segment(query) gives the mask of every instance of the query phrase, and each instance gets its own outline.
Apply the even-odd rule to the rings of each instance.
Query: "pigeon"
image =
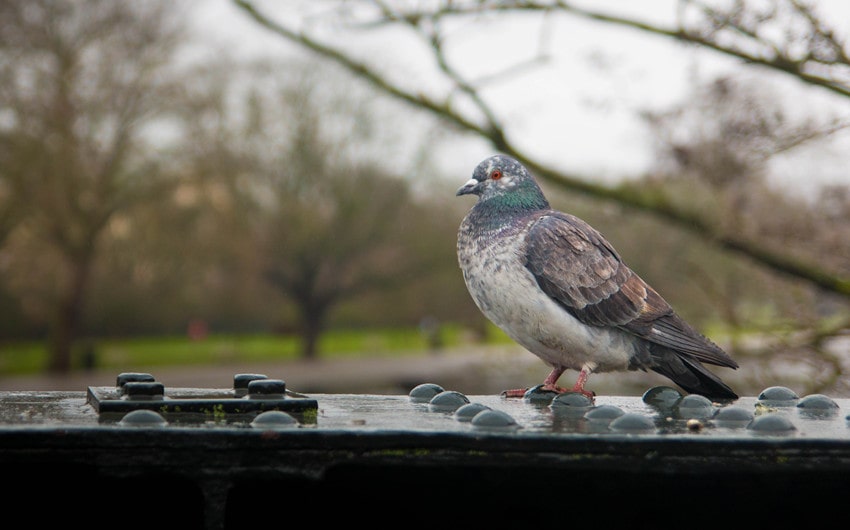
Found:
[[[661,374],[687,392],[718,400],[735,400],[736,393],[701,363],[737,369],[738,365],[726,352],[683,320],[665,299],[624,263],[617,251],[603,235],[580,218],[551,208],[536,180],[522,164],[508,156],[497,154],[482,161],[474,170],[471,178],[458,189],[455,196],[474,195],[478,198],[459,226],[457,244],[458,262],[469,293],[480,311],[509,337],[553,368],[537,391],[578,392],[593,400],[595,393],[584,388],[591,373],[648,370]],[[556,384],[567,369],[579,371],[575,385],[569,390]],[[523,397],[528,389],[515,389],[502,392],[503,397]]]

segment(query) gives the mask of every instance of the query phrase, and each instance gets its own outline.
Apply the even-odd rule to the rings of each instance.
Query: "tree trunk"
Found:
[[[305,360],[314,360],[318,358],[319,354],[318,342],[325,327],[325,323],[329,309],[332,305],[329,301],[317,297],[304,300],[300,303],[301,323],[300,329],[302,344],[301,358]]]
[[[313,360],[317,359],[319,354],[318,345],[319,339],[324,327],[324,323],[325,311],[305,311],[301,328],[302,342],[302,348],[301,357],[305,360]]]
[[[315,360],[318,356],[318,350],[317,345],[320,334],[317,330],[305,327],[302,333],[302,348],[301,357],[305,360]]]
[[[70,372],[72,367],[72,347],[77,334],[81,313],[82,304],[87,286],[90,268],[90,256],[86,255],[71,262],[72,271],[71,280],[66,291],[59,299],[50,332],[49,357],[48,372],[55,374],[66,374]]]

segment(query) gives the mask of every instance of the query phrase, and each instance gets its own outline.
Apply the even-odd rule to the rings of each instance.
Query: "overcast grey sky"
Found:
[[[567,17],[542,22],[541,16],[496,18],[487,26],[476,24],[454,28],[450,40],[460,70],[485,75],[545,54],[549,62],[514,79],[503,79],[486,93],[513,139],[523,149],[551,165],[604,181],[637,175],[651,164],[652,154],[646,128],[638,116],[639,110],[668,108],[686,99],[695,79],[707,80],[722,72],[746,72],[776,84],[778,92],[797,102],[805,98],[807,112],[819,108],[850,118],[850,102],[777,75],[744,69],[736,61],[704,50],[680,46],[667,39],[609,25]],[[199,3],[195,23],[205,36],[236,54],[282,56],[301,51],[256,25],[228,0],[210,0]],[[827,149],[809,153],[804,149],[777,160],[773,173],[778,182],[792,182],[806,192],[823,182],[850,182],[847,172],[850,133],[838,134]],[[346,34],[346,45],[385,66],[394,64],[404,80],[421,84],[424,89],[438,94],[441,88],[426,58],[415,42],[398,35],[374,33],[362,38]],[[449,142],[441,147],[447,170],[466,176],[478,160],[490,154],[493,148],[475,139],[469,142]],[[639,2],[605,0],[621,13],[672,21],[676,0],[646,0]],[[850,3],[845,0],[819,0],[834,16],[834,25],[850,36]],[[298,2],[257,1],[259,7],[290,24],[295,14],[303,14]],[[329,2],[312,2],[307,8],[323,9]],[[594,0],[593,6],[603,5],[602,0]]]

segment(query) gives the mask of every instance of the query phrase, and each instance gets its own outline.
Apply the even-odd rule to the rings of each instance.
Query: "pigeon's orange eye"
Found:
[[[491,180],[497,180],[501,178],[503,173],[499,170],[493,170],[490,175]]]

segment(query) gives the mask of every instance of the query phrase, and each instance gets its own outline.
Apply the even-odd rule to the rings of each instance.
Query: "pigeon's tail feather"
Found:
[[[702,395],[711,399],[737,399],[739,396],[717,376],[707,369],[696,360],[685,354],[679,354],[669,349],[655,346],[652,350],[653,363],[652,370],[668,378],[689,393]]]

